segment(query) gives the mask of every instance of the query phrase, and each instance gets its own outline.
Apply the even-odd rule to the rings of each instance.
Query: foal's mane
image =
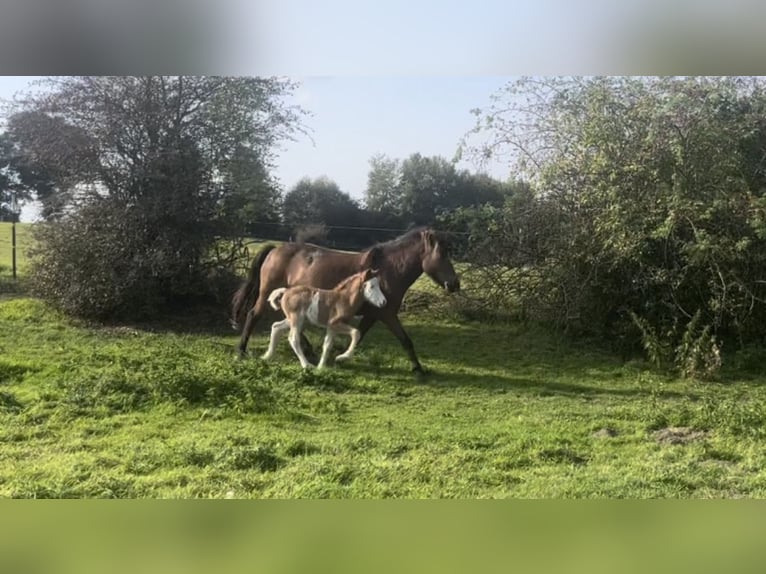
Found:
[[[347,287],[349,283],[350,283],[357,279],[365,271],[361,271],[353,274],[347,277],[337,284],[334,289],[339,289]]]

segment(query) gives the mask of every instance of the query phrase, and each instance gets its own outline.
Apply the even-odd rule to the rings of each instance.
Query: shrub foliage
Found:
[[[220,237],[242,236],[255,211],[261,209],[265,220],[273,216],[274,184],[267,171],[274,143],[300,129],[300,110],[284,105],[281,100],[294,86],[281,80],[259,78],[153,77],[69,77],[49,80],[49,90],[23,104],[9,119],[8,136],[13,146],[12,163],[19,185],[35,189],[47,221],[39,230],[32,277],[35,292],[68,312],[79,316],[134,318],[157,312],[164,304],[184,302],[211,289],[210,277],[220,278],[233,259],[222,252]]]
[[[517,173],[531,183],[531,192],[517,194],[501,207],[487,207],[455,213],[469,231],[470,260],[478,264],[487,306],[496,305],[494,293],[503,293],[505,303],[527,316],[574,329],[643,344],[653,354],[664,348],[676,349],[674,361],[680,371],[691,375],[712,372],[720,362],[720,344],[761,339],[766,333],[766,177],[766,92],[763,81],[745,78],[671,78],[649,79],[603,78],[523,79],[508,86],[487,110],[478,111],[477,133],[485,135],[482,144],[471,147],[471,135],[465,145],[482,156],[510,152]]]

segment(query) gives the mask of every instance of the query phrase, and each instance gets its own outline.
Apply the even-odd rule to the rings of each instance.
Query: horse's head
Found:
[[[435,281],[439,286],[444,288],[451,293],[460,289],[460,281],[449,258],[448,248],[446,242],[433,230],[428,228],[421,231],[424,247],[422,262],[423,271]]]

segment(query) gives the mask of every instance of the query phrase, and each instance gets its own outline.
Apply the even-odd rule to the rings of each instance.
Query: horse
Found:
[[[379,270],[380,286],[388,302],[382,309],[365,303],[360,311],[362,317],[358,326],[361,341],[376,321],[382,322],[400,342],[408,356],[414,372],[425,373],[415,351],[412,341],[402,326],[398,314],[405,293],[421,274],[425,273],[441,287],[451,293],[460,289],[460,281],[449,258],[448,247],[444,238],[430,227],[417,227],[390,241],[379,243],[361,252],[345,252],[329,249],[306,243],[285,243],[279,246],[268,244],[261,249],[252,262],[247,279],[234,294],[232,300],[232,324],[236,329],[245,320],[238,346],[240,357],[245,357],[249,339],[256,324],[267,308],[267,297],[276,288],[303,284],[328,290],[347,277],[364,269],[374,268]]]
[[[360,332],[348,323],[356,314],[366,301],[378,308],[386,306],[386,298],[380,289],[380,285],[376,270],[367,269],[349,277],[330,290],[301,285],[274,289],[267,299],[273,309],[283,311],[287,319],[272,324],[270,343],[268,349],[261,359],[268,360],[273,357],[278,339],[285,331],[290,330],[289,341],[304,370],[311,366],[303,352],[299,340],[307,320],[317,326],[326,328],[321,358],[316,368],[321,369],[325,367],[335,334],[346,334],[351,336],[351,341],[346,351],[336,357],[335,361],[341,361],[351,358],[360,338]]]

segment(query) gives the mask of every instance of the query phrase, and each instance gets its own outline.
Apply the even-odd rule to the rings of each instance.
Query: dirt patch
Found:
[[[687,444],[694,441],[700,440],[707,437],[708,433],[704,431],[697,430],[687,427],[668,427],[657,431],[653,434],[658,443],[673,444]]]
[[[595,438],[611,438],[617,436],[618,432],[614,429],[609,427],[605,427],[591,434]]]

